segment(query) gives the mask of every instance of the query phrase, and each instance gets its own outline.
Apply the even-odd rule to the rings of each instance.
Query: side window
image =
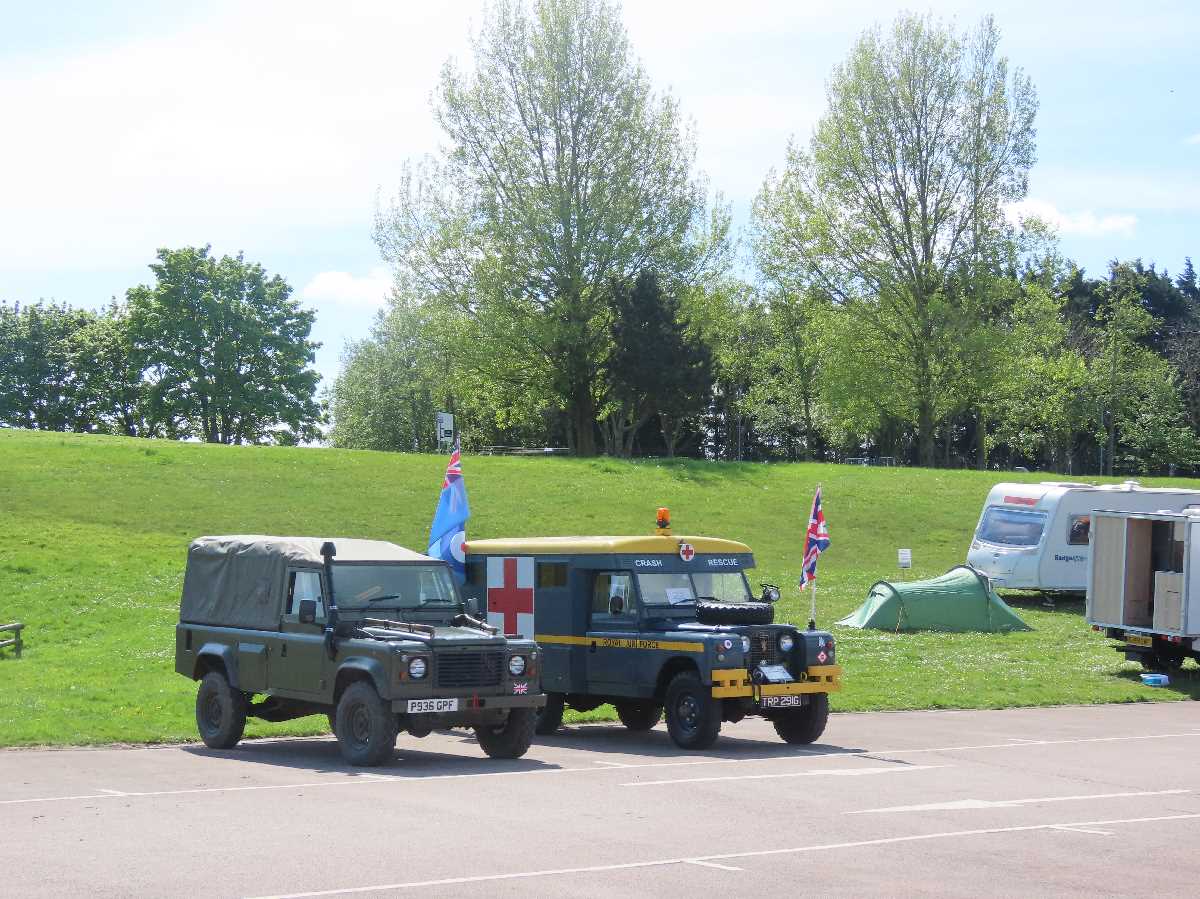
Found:
[[[560,563],[538,562],[536,568],[536,587],[541,588],[563,588],[567,586],[567,573],[568,567],[566,563]]]
[[[601,572],[596,575],[593,592],[592,611],[592,618],[620,616],[627,617],[636,615],[636,597],[632,575],[624,572]]]
[[[316,612],[316,621],[322,622],[326,619],[321,586],[321,572],[310,570],[302,570],[289,572],[287,601],[285,614],[290,617],[298,616],[300,600],[315,600],[317,605]]]
[[[1090,525],[1090,515],[1074,515],[1069,517],[1068,542],[1069,545],[1087,545],[1089,541]]]

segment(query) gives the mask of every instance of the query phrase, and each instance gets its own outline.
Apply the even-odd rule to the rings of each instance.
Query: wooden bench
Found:
[[[0,625],[0,633],[12,632],[15,637],[4,640],[0,640],[0,649],[12,647],[17,658],[21,657],[22,645],[21,631],[26,627],[23,623],[15,622],[4,625]]]

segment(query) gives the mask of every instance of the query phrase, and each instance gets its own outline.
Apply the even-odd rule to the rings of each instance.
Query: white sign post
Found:
[[[447,451],[451,448],[454,438],[454,414],[445,412],[438,412],[436,416],[436,424],[437,440],[438,446],[440,451]]]
[[[902,548],[898,550],[898,564],[900,569],[910,569],[912,566],[912,549]]]

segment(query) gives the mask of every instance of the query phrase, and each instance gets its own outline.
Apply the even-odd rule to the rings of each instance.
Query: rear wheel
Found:
[[[828,712],[828,695],[824,693],[816,693],[811,695],[809,703],[803,707],[779,714],[772,720],[778,735],[788,744],[805,744],[814,742],[821,736],[827,724]]]
[[[674,743],[684,749],[703,749],[712,745],[718,736],[721,725],[721,712],[718,702],[712,698],[710,690],[706,689],[695,672],[688,671],[677,674],[670,682],[666,696],[666,714],[668,731]]]
[[[358,766],[377,766],[389,759],[394,751],[397,733],[397,721],[388,703],[381,699],[373,685],[364,681],[357,681],[349,686],[342,695],[337,707],[335,733],[343,756],[350,764]]]
[[[224,673],[219,671],[209,671],[201,680],[196,697],[196,720],[199,733],[206,746],[216,749],[229,749],[236,745],[243,736],[246,720],[247,704],[245,695],[232,687]]]
[[[535,732],[540,735],[547,735],[555,733],[562,724],[565,704],[565,698],[563,694],[557,693],[546,693],[546,704],[537,710],[535,718]]]
[[[661,719],[664,707],[652,701],[623,701],[614,703],[619,720],[626,728],[633,731],[647,731],[653,728]]]
[[[1151,671],[1169,673],[1178,672],[1182,667],[1186,656],[1182,650],[1177,651],[1169,650],[1163,647],[1156,647],[1154,651],[1143,657],[1143,666]]]
[[[528,750],[532,742],[537,722],[535,710],[531,708],[515,708],[510,711],[504,724],[496,726],[485,725],[475,727],[476,736],[485,753],[492,758],[516,759],[522,757]]]

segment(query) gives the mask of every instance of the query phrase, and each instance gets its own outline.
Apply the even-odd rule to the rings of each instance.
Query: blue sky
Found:
[[[469,60],[468,30],[481,14],[478,2],[210,3],[192,6],[141,2],[40,4],[0,2],[0,260],[0,299],[26,302],[44,298],[93,307],[147,279],[156,247],[211,243],[218,253],[241,251],[287,278],[303,301],[317,310],[318,368],[332,377],[345,341],[365,336],[390,282],[369,235],[377,197],[392,190],[402,161],[436,150],[438,139],[427,101],[446,59]],[[1112,258],[1140,258],[1177,272],[1188,254],[1200,265],[1200,3],[975,3],[935,2],[918,6],[964,26],[991,12],[1004,35],[1001,51],[1030,74],[1039,92],[1038,162],[1032,174],[1028,208],[1057,223],[1064,252],[1096,273]],[[789,135],[805,141],[824,106],[824,80],[860,32],[905,7],[877,3],[673,2],[626,3],[625,17],[632,44],[658,87],[671,90],[697,127],[700,168],[732,202],[740,225],[767,170],[782,163]]]

